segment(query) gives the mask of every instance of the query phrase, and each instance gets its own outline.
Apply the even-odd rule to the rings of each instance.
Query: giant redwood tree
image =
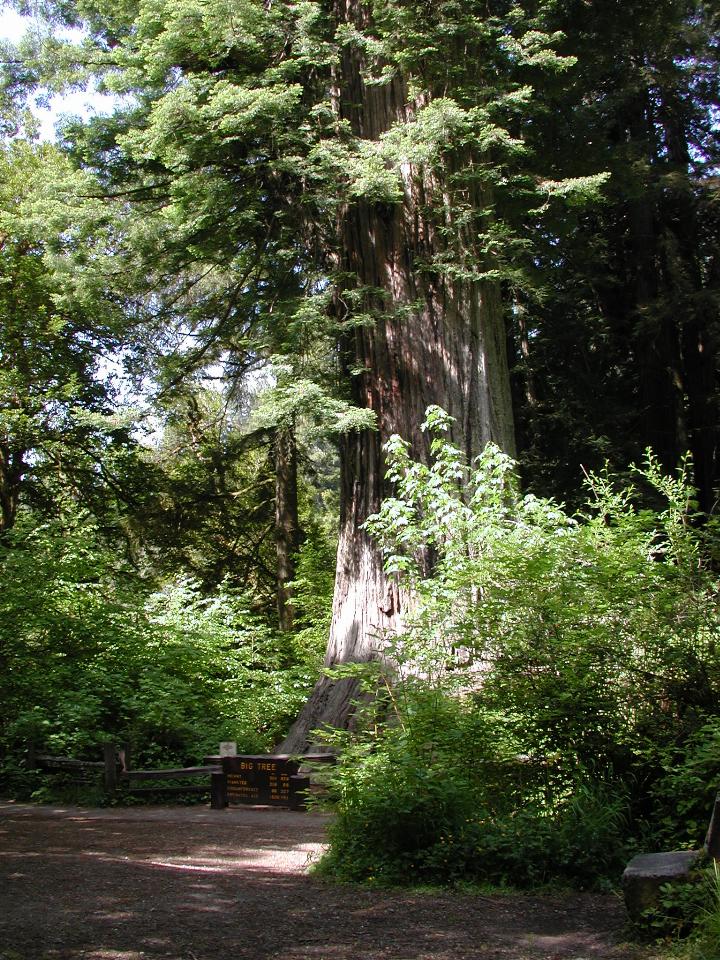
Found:
[[[393,432],[410,439],[421,456],[425,445],[418,428],[427,405],[439,404],[455,417],[458,442],[474,457],[490,439],[512,452],[514,435],[506,352],[506,335],[497,258],[485,249],[495,218],[494,188],[508,145],[506,132],[494,124],[489,108],[498,91],[492,74],[500,53],[495,30],[457,5],[442,10],[416,5],[338,3],[334,11],[335,22],[353,42],[343,43],[331,71],[330,102],[338,127],[352,145],[351,157],[361,159],[361,175],[379,181],[364,191],[356,183],[335,210],[336,234],[328,250],[336,288],[332,306],[345,331],[339,340],[355,403],[374,412],[378,429],[347,433],[341,441],[341,520],[333,615],[326,664],[372,658],[378,639],[399,629],[403,607],[397,582],[385,576],[377,548],[364,529],[365,520],[378,509],[385,492],[382,445]],[[348,714],[353,682],[322,679],[282,747],[300,750],[319,723],[341,724]],[[353,323],[352,305],[363,312],[361,321]]]
[[[117,214],[116,264],[126,257],[123,276],[148,291],[143,303],[162,340],[170,326],[177,330],[172,369],[218,361],[242,370],[244,359],[270,351],[301,378],[321,368],[328,408],[340,398],[364,412],[341,437],[341,521],[333,618],[326,663],[371,659],[381,637],[402,622],[402,599],[363,526],[386,494],[382,448],[391,433],[400,432],[422,458],[427,442],[418,427],[428,404],[439,404],[454,417],[454,439],[472,458],[489,439],[514,452],[503,289],[518,281],[515,255],[520,245],[505,212],[540,203],[523,144],[523,130],[535,110],[532,82],[572,66],[553,50],[562,38],[544,31],[544,3],[402,0],[210,0],[146,0],[121,6],[102,0],[80,0],[55,6],[57,18],[86,27],[82,49],[61,51],[65,75],[91,70],[126,100],[115,116],[66,131],[78,162],[93,168]],[[319,724],[344,724],[351,710],[352,683],[322,679],[285,743],[286,750],[301,750]],[[545,191],[568,192],[569,186],[548,182]]]

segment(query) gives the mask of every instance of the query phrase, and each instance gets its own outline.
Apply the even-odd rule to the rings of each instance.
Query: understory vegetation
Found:
[[[694,493],[684,467],[669,477],[649,453],[630,486],[606,473],[586,475],[586,505],[574,515],[557,502],[522,493],[514,461],[491,444],[472,465],[447,438],[450,417],[435,407],[422,427],[432,436],[430,464],[416,462],[401,437],[387,444],[388,473],[396,492],[367,524],[384,553],[387,572],[400,582],[409,609],[403,634],[377,638],[380,661],[334,668],[333,676],[354,676],[369,694],[353,732],[320,730],[318,736],[337,751],[337,764],[318,773],[326,788],[323,801],[336,814],[321,872],[339,879],[377,884],[475,884],[533,888],[560,883],[582,888],[611,889],[634,852],[701,846],[720,775],[720,665],[716,527],[696,522]],[[75,514],[38,526],[21,518],[1,547],[6,587],[1,598],[4,792],[46,798],[59,794],[25,764],[29,743],[60,755],[96,758],[104,741],[131,742],[138,767],[196,762],[222,739],[235,739],[241,752],[268,752],[299,709],[320,670],[329,612],[328,556],[310,540],[298,555],[294,597],[298,629],[289,637],[271,626],[247,594],[224,583],[209,593],[197,581],[176,578],[153,590],[109,546],[95,520]],[[718,939],[717,879],[709,871],[688,891],[669,890],[646,924],[651,933],[675,935],[698,929],[686,956],[706,960]]]
[[[720,177],[720,14],[709,0],[437,0],[42,0],[0,0],[19,32],[0,42],[0,793],[11,798],[110,800],[33,767],[37,753],[97,763],[106,743],[128,744],[135,769],[194,765],[229,740],[242,752],[304,752],[320,739],[337,753],[337,764],[317,773],[334,818],[322,871],[341,880],[382,884],[488,884],[528,889],[553,884],[607,890],[634,852],[699,847],[720,782]],[[718,878],[706,869],[707,882],[667,892],[647,928],[675,936],[702,918],[692,960],[720,957]],[[104,105],[40,133],[38,106],[84,89]]]
[[[336,817],[323,870],[343,879],[389,883],[488,882],[530,887],[558,881],[591,888],[615,883],[633,852],[701,846],[720,779],[720,672],[716,529],[694,523],[695,500],[684,469],[673,476],[664,475],[651,455],[634,472],[635,484],[623,487],[607,474],[587,475],[585,508],[573,517],[556,502],[521,493],[513,461],[492,446],[471,466],[444,436],[448,417],[432,409],[425,426],[433,435],[430,466],[412,460],[406,443],[396,436],[388,446],[389,470],[398,491],[368,524],[384,549],[387,570],[399,578],[410,599],[405,633],[381,641],[385,657],[383,663],[343,668],[376,694],[357,732],[324,734],[338,750],[339,761],[328,777],[328,791]]]
[[[298,630],[291,638],[283,635],[257,605],[257,598],[227,583],[205,590],[197,580],[176,577],[159,586],[142,578],[104,539],[96,523],[89,516],[68,517],[38,526],[20,521],[0,547],[0,556],[5,586],[0,598],[1,695],[4,709],[0,732],[2,786],[16,796],[53,796],[45,775],[28,770],[28,750],[62,757],[101,760],[103,743],[131,744],[133,767],[177,766],[200,762],[204,755],[217,752],[219,740],[236,740],[240,752],[269,752],[304,701],[317,676],[325,643],[329,597],[321,592],[328,579],[310,545],[299,558],[295,594]]]

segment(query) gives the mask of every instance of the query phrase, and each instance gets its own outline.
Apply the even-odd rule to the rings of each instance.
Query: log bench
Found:
[[[635,922],[639,922],[644,912],[658,905],[661,887],[669,883],[685,883],[690,879],[692,872],[706,856],[720,862],[720,792],[716,797],[703,849],[665,852],[637,855],[628,864],[623,874],[622,885],[626,908],[631,919]]]

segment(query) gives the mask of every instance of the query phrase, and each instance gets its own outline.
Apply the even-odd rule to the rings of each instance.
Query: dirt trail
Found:
[[[624,909],[617,898],[586,895],[540,897],[410,893],[331,885],[307,875],[308,865],[322,853],[326,818],[316,815],[257,808],[232,808],[221,813],[202,808],[139,808],[99,810],[0,803],[0,960],[270,960],[470,960],[650,960],[650,952],[623,942]]]

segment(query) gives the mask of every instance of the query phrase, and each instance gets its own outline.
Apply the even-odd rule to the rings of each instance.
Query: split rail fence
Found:
[[[129,769],[129,750],[127,746],[118,748],[115,744],[107,743],[103,745],[103,760],[91,761],[46,755],[30,749],[28,767],[50,772],[66,774],[72,782],[81,783],[101,782],[105,792],[112,795],[119,790],[132,795],[151,794],[211,794],[212,787],[211,774],[223,772],[219,763],[191,767],[139,770]],[[205,783],[196,783],[201,777]]]

